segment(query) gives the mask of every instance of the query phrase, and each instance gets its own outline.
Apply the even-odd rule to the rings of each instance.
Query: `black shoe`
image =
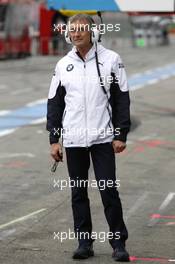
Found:
[[[73,254],[72,258],[75,259],[86,259],[92,256],[94,256],[94,252],[93,247],[92,245],[88,246],[90,245],[83,245],[79,246],[75,252]]]
[[[112,256],[112,258],[116,261],[124,262],[128,262],[130,261],[129,254],[126,250],[124,246],[122,245],[118,246],[114,249]]]

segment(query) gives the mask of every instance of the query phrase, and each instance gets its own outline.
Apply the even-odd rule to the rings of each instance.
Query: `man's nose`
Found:
[[[80,32],[81,31],[77,30],[75,32],[75,37],[80,36]]]

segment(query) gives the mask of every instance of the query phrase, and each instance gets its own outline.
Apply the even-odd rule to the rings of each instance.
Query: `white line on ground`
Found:
[[[1,111],[0,112],[0,116],[3,116],[10,113],[12,111],[8,110],[3,110]]]
[[[143,75],[141,74],[143,73],[134,73],[136,74],[132,74],[133,79],[134,78],[137,78]]]
[[[163,202],[159,208],[159,211],[163,211],[168,205],[173,198],[175,194],[175,193],[170,192],[167,196],[165,200]]]
[[[46,103],[47,102],[47,98],[42,98],[44,99],[40,99],[33,102],[31,102],[27,104],[25,105],[29,107],[30,107],[40,104]]]
[[[35,157],[35,155],[31,153],[5,153],[2,155],[0,155],[0,159],[7,158],[11,158],[25,156],[31,158]]]
[[[29,218],[46,210],[47,210],[46,208],[42,208],[42,209],[36,211],[29,214],[13,220],[4,224],[0,225],[0,229],[4,229],[3,228],[16,223],[27,220]]]
[[[153,79],[149,81],[148,80],[147,84],[151,85],[156,83],[159,82],[159,79]]]
[[[163,202],[160,206],[158,210],[157,214],[161,214],[165,209],[173,198],[175,194],[175,193],[171,192],[167,195],[167,196]],[[150,219],[150,220],[148,224],[148,226],[154,226],[158,221],[159,223],[159,218],[154,218]]]
[[[133,91],[141,88],[145,86],[145,84],[139,84],[137,85],[133,85],[131,91]]]
[[[9,129],[1,131],[0,132],[0,137],[10,134],[16,131],[18,129],[14,128],[16,129]]]
[[[136,201],[134,204],[129,210],[126,215],[126,216],[125,220],[128,221],[128,219],[129,219],[131,215],[133,215],[136,211],[142,204],[144,202],[148,195],[148,192],[144,192]]]
[[[169,74],[165,74],[161,76],[161,79],[164,80],[168,79],[170,76]]]
[[[46,117],[42,118],[40,118],[31,122],[30,121],[30,125],[32,125],[41,124],[46,122]]]
[[[148,70],[143,73],[147,74],[148,74],[148,75],[153,73],[155,71],[153,70]],[[156,69],[157,69],[157,68],[156,67]]]

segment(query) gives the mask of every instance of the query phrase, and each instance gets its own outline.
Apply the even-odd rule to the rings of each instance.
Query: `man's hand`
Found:
[[[62,147],[60,143],[55,143],[51,145],[51,149],[50,153],[53,159],[58,162],[61,161],[63,161],[63,156]]]
[[[115,153],[121,153],[126,147],[126,143],[122,141],[117,140],[113,140],[112,145]]]

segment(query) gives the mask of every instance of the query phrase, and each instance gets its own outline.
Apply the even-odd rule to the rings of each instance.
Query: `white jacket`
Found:
[[[107,142],[111,142],[114,138],[121,140],[126,141],[126,136],[129,130],[130,125],[129,108],[129,95],[126,74],[123,64],[119,55],[113,51],[106,49],[101,45],[97,45],[99,67],[107,95],[106,96],[100,84],[97,69],[95,54],[96,49],[94,44],[93,46],[86,55],[84,60],[78,55],[75,47],[64,57],[57,63],[54,75],[51,82],[48,98],[47,123],[47,128],[50,132],[50,144],[58,142],[59,137],[63,135],[63,147],[88,147],[94,144],[98,144]],[[109,103],[108,99],[111,99],[111,89],[114,90],[113,96],[117,98],[114,101],[114,107]],[[119,112],[117,106],[121,105],[123,104],[122,108]],[[124,120],[121,115],[124,108]],[[120,129],[120,136],[117,129]],[[111,114],[112,119],[109,118]]]

